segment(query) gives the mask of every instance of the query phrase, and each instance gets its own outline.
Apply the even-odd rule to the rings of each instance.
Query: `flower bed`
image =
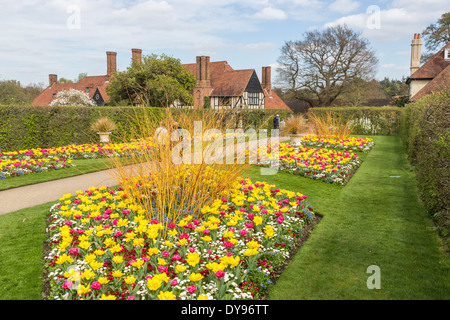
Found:
[[[350,178],[352,173],[358,168],[362,161],[355,153],[347,151],[340,151],[323,148],[313,148],[301,145],[297,150],[288,143],[281,143],[276,145],[272,150],[268,147],[267,155],[263,155],[260,160],[260,165],[266,165],[274,161],[274,153],[278,152],[279,158],[279,169],[290,173],[308,178],[319,180],[328,183],[340,185],[347,183]]]
[[[72,160],[79,159],[98,158],[118,156],[123,157],[128,156],[133,152],[139,151],[149,147],[151,145],[143,142],[135,141],[136,142],[111,144],[95,144],[73,145],[42,149],[34,149],[0,153],[0,179],[4,179],[8,177],[18,176],[22,176],[26,174],[44,172],[50,170],[54,170],[61,169],[73,166]]]
[[[257,299],[265,292],[276,269],[284,263],[306,224],[313,220],[314,212],[302,194],[280,189],[264,183],[253,183],[247,178],[238,182],[228,197],[215,200],[211,205],[203,207],[197,216],[188,215],[177,221],[170,222],[165,230],[160,221],[146,216],[146,211],[134,204],[122,189],[114,190],[105,187],[78,192],[76,196],[66,195],[61,198],[61,202],[51,207],[48,234],[49,248],[45,258],[50,285],[48,299],[178,299],[182,300],[207,299]]]
[[[49,159],[26,159],[22,160],[13,158],[5,160],[0,160],[0,179],[6,179],[7,177],[22,176],[32,173],[37,173],[44,172],[50,170],[56,170],[66,168],[72,166],[71,161],[63,158],[54,157]]]
[[[344,139],[333,136],[320,136],[312,134],[302,137],[302,144],[306,146],[318,147],[323,148],[331,148],[335,149],[346,150],[361,151],[366,153],[370,151],[374,145],[373,139],[369,138],[353,137],[349,137]]]

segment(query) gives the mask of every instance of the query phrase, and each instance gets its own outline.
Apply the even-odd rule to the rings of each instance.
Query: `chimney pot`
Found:
[[[414,34],[414,39],[412,40],[411,47],[411,56],[410,73],[411,75],[415,72],[420,68],[421,48],[422,42],[420,38],[420,34]]]

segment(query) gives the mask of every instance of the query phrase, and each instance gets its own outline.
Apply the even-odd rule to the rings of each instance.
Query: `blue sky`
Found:
[[[11,79],[18,80],[24,85],[32,83],[47,85],[50,72],[72,80],[84,71],[90,75],[106,75],[106,51],[117,51],[117,69],[125,70],[131,61],[131,48],[141,48],[144,55],[164,53],[180,59],[182,63],[193,63],[197,55],[209,55],[212,61],[226,60],[235,69],[255,69],[260,77],[262,66],[273,66],[272,81],[276,86],[276,62],[280,54],[280,48],[286,40],[300,40],[306,31],[345,23],[368,39],[379,60],[376,77],[398,79],[409,75],[410,46],[414,33],[420,33],[428,25],[450,10],[449,0],[375,0],[371,1],[339,0],[328,1],[316,0],[191,0],[118,0],[114,1],[98,0],[52,0],[46,1],[28,0],[14,1],[0,0],[0,80]]]

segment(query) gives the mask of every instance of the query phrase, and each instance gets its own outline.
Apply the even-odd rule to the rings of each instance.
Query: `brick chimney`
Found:
[[[271,89],[271,67],[269,66],[267,67],[262,67],[262,87],[270,93]]]
[[[142,63],[140,62],[142,62],[142,50],[140,49],[132,49],[132,62]]]
[[[414,39],[412,40],[411,47],[411,58],[410,73],[411,75],[420,68],[421,49],[422,43],[421,37],[420,34],[414,34]]]
[[[196,69],[197,87],[210,87],[210,57],[208,56],[197,56],[196,61]]]
[[[49,86],[51,86],[56,83],[57,83],[58,80],[58,76],[55,74],[49,74]]]
[[[197,82],[196,86],[193,91],[194,99],[194,108],[203,108],[205,100],[205,97],[209,97],[212,90],[210,78],[210,56],[196,56],[196,76]]]
[[[107,76],[110,77],[111,77],[113,73],[117,71],[116,59],[117,53],[115,52],[108,52],[110,51],[106,52],[107,58]]]

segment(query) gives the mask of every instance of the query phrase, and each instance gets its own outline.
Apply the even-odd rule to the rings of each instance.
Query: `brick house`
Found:
[[[426,62],[420,67],[421,48],[422,42],[419,34],[415,34],[411,44],[411,64],[410,69],[411,73],[406,82],[409,86],[409,98],[412,102],[439,89],[443,84],[450,84],[450,42],[443,47]]]
[[[210,62],[210,58],[205,56],[198,56],[196,63],[182,65],[188,70],[194,74],[197,80],[197,84],[192,93],[195,101],[194,106],[183,106],[177,101],[171,106],[175,107],[202,108],[205,102],[205,97],[209,98],[210,106],[215,109],[222,108],[278,109],[290,109],[272,89],[271,84],[271,67],[262,67],[262,82],[260,82],[254,69],[234,70],[226,61]],[[61,84],[57,83],[57,75],[49,74],[49,86],[31,103],[37,106],[47,106],[55,99],[57,93],[62,90],[76,89],[84,92],[100,106],[109,103],[109,97],[106,92],[106,88],[113,73],[117,71],[116,52],[106,52],[107,58],[107,74],[99,76],[86,76],[77,83],[69,83]],[[132,49],[132,60],[137,61],[142,61],[142,49]]]
[[[106,88],[113,73],[117,71],[117,52],[106,52],[107,60],[107,71],[106,75],[94,76],[87,76],[83,78],[77,83],[57,83],[58,79],[57,74],[49,74],[49,84],[47,88],[43,90],[43,92],[35,98],[32,104],[36,106],[48,106],[55,98],[58,91],[74,89],[82,91],[89,95],[90,98],[99,106],[109,103],[109,97],[106,92]],[[141,60],[142,49],[132,49],[132,59]]]
[[[290,109],[276,93],[272,90],[271,81],[271,67],[262,67],[262,81],[260,82],[254,69],[247,69],[235,70],[225,61],[211,62],[209,56],[197,56],[196,63],[188,64],[182,66],[196,76],[197,84],[192,93],[194,97],[194,106],[184,106],[177,102],[173,104],[174,107],[203,108],[206,101],[209,99],[210,107],[214,109],[228,108],[269,109]]]

